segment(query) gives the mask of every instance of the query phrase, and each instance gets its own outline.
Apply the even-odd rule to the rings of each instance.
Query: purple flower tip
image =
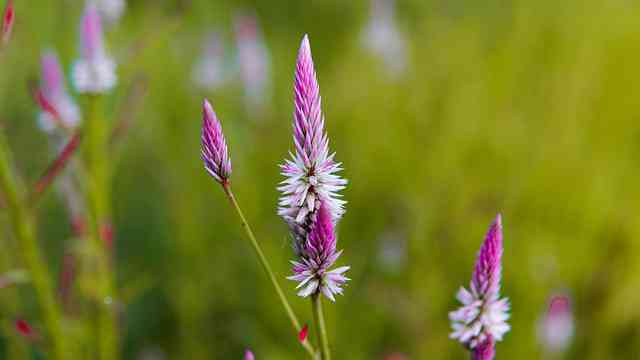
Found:
[[[244,360],[254,360],[255,358],[253,352],[251,350],[247,349],[245,352],[244,356]]]
[[[500,299],[501,259],[503,251],[502,240],[502,227],[501,218],[499,214],[492,224],[481,247],[475,266],[469,290],[460,287],[456,298],[464,305],[457,310],[449,313],[449,317],[452,323],[453,331],[449,337],[458,340],[472,351],[489,340],[492,342],[501,341],[504,335],[510,328],[506,321],[509,317],[509,300],[505,298]]]
[[[57,97],[64,92],[63,81],[64,83],[64,77],[61,66],[55,53],[51,51],[47,51],[41,58],[42,80],[42,89],[43,93],[48,99]]]
[[[479,293],[483,293],[493,298],[497,297],[500,289],[501,267],[501,259],[503,250],[502,241],[502,225],[501,216],[499,213],[490,227],[483,244],[480,250],[473,275],[473,285]]]
[[[201,155],[204,162],[205,168],[210,175],[218,182],[223,185],[227,184],[231,175],[231,162],[229,157],[226,143],[221,125],[210,103],[205,99],[203,102],[203,122],[201,134],[201,143],[202,141]]]
[[[494,340],[489,336],[485,341],[480,344],[474,349],[472,351],[472,360],[493,360],[495,356],[495,344]]]
[[[102,25],[101,18],[96,7],[92,4],[88,4],[83,15],[81,25],[81,36],[82,54],[87,59],[91,59],[102,55],[103,48]]]

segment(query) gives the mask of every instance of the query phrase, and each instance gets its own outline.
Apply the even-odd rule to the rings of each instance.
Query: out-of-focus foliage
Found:
[[[311,321],[310,303],[295,296],[294,283],[285,280],[292,256],[286,226],[276,214],[278,166],[292,146],[293,72],[298,43],[305,32],[310,36],[331,143],[350,183],[345,193],[348,211],[340,224],[338,247],[344,249],[341,262],[349,262],[351,282],[335,305],[325,306],[335,359],[379,359],[398,351],[413,359],[463,359],[469,355],[449,337],[448,312],[456,307],[454,295],[460,285],[467,285],[484,232],[497,212],[503,213],[505,254],[502,292],[512,300],[512,330],[496,348],[499,359],[540,359],[542,353],[536,339],[536,324],[551,293],[561,289],[572,295],[577,332],[566,359],[630,359],[640,353],[640,138],[640,5],[634,1],[614,0],[527,1],[413,0],[397,2],[396,22],[407,37],[407,73],[400,77],[389,76],[382,61],[368,53],[360,41],[369,15],[369,4],[361,1],[287,1],[131,0],[121,22],[108,33],[109,48],[119,61],[119,87],[109,100],[110,119],[125,111],[136,111],[116,164],[113,200],[118,287],[126,304],[122,319],[123,355],[128,359],[240,359],[246,346],[253,349],[258,359],[299,359],[305,356],[219,185],[206,175],[199,157],[200,110],[203,96],[210,98],[222,122],[233,161],[234,190],[295,307],[306,323]],[[83,4],[78,0],[16,1],[14,36],[0,68],[0,121],[12,144],[19,172],[32,184],[53,157],[36,122],[37,109],[28,92],[28,80],[38,78],[38,59],[44,48],[57,48],[68,71],[77,51],[77,23]],[[234,47],[233,19],[239,11],[256,12],[271,56],[270,99],[260,111],[247,111],[239,79],[206,94],[192,85],[192,68],[201,52],[201,42],[209,30],[217,27],[228,50]],[[69,246],[71,229],[60,199],[50,190],[39,205],[39,236],[52,269],[59,269],[64,249]],[[10,326],[17,316],[31,320],[36,330],[42,326],[28,285],[0,289],[2,345],[23,341]],[[2,213],[0,269],[2,273],[21,267]],[[146,82],[146,94],[133,110],[121,107],[137,78]]]

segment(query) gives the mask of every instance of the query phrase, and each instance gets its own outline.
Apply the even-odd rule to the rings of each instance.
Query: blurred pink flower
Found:
[[[501,341],[504,335],[510,328],[506,321],[509,317],[509,303],[507,298],[499,299],[500,293],[501,269],[501,258],[503,253],[501,216],[497,215],[487,234],[484,242],[480,250],[473,274],[469,291],[461,287],[456,298],[464,305],[457,310],[449,313],[449,317],[452,323],[453,332],[449,336],[453,339],[457,339],[471,350],[475,349],[478,345]],[[484,346],[481,351],[488,351]]]
[[[254,360],[255,358],[253,352],[251,350],[247,349],[245,352],[244,356],[244,360]]]
[[[570,303],[569,297],[565,295],[557,295],[550,298],[548,310],[541,320],[538,325],[538,339],[547,352],[561,352],[567,349],[571,342],[574,332],[574,321]]]
[[[246,103],[249,108],[261,107],[267,103],[270,97],[269,91],[270,81],[270,62],[268,49],[259,26],[257,16],[246,13],[236,15],[235,22],[235,29],[236,43],[238,54],[238,63],[240,70],[240,76],[244,86]]]
[[[202,54],[196,63],[193,70],[192,77],[194,83],[203,89],[212,90],[216,90],[227,82],[230,78],[230,74],[229,67],[225,59],[225,53],[222,40],[218,32],[211,32],[206,38],[203,47]]]
[[[2,24],[2,43],[7,44],[11,36],[12,31],[15,20],[15,11],[14,7],[13,0],[8,0],[5,7],[3,15]]]
[[[41,61],[41,68],[42,76],[39,100],[42,110],[39,116],[39,125],[42,130],[50,133],[56,129],[59,121],[61,125],[67,128],[74,128],[80,123],[80,110],[67,91],[65,84],[65,77],[57,56],[54,51],[46,51],[43,55]]]
[[[104,47],[102,23],[100,15],[94,4],[90,3],[86,7],[81,22],[81,29],[80,33],[81,45],[81,56],[74,65],[73,70],[73,74],[74,84],[78,92],[83,93],[97,94],[109,92],[117,83],[116,69],[116,65],[112,58],[108,56]]]

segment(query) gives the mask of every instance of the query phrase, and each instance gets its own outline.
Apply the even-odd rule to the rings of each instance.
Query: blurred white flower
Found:
[[[404,73],[407,67],[407,42],[403,33],[399,30],[395,20],[394,0],[372,0],[370,17],[369,21],[364,30],[362,38],[364,45],[375,55],[381,58],[391,75],[398,76]]]

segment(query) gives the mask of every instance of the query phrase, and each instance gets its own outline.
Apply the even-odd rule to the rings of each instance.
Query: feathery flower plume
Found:
[[[253,352],[251,350],[247,349],[245,352],[244,356],[244,360],[254,360],[255,358]]]
[[[2,43],[7,44],[10,38],[12,32],[13,26],[15,19],[15,12],[13,2],[13,0],[8,0],[6,4],[5,9],[3,14],[2,27]]]
[[[341,286],[349,280],[344,274],[350,267],[344,266],[328,271],[343,251],[336,251],[336,237],[333,223],[329,210],[323,203],[318,211],[313,225],[306,240],[299,249],[298,261],[292,261],[294,275],[287,278],[298,282],[299,296],[306,297],[321,292],[329,299],[335,302],[334,294],[342,294],[343,290]]]
[[[73,74],[74,84],[78,92],[83,93],[98,94],[105,93],[112,89],[117,83],[116,65],[112,58],[109,57],[104,47],[103,33],[101,17],[95,5],[90,2],[86,7],[81,22],[81,58],[77,60],[73,68]]]
[[[574,321],[570,303],[569,297],[565,295],[558,295],[551,297],[548,310],[539,323],[538,328],[538,337],[539,341],[543,346],[547,352],[555,353],[565,351],[570,344],[574,333]]]
[[[449,313],[449,317],[452,323],[453,332],[449,336],[453,339],[457,339],[469,349],[482,355],[493,354],[493,342],[502,340],[504,335],[510,328],[506,321],[509,317],[509,303],[507,298],[500,299],[501,259],[503,253],[501,216],[497,215],[487,234],[478,256],[470,285],[470,291],[461,287],[457,294],[457,299],[464,305],[457,310]],[[492,359],[493,355],[489,357],[474,357],[474,359]]]
[[[268,92],[269,85],[270,67],[269,52],[259,27],[258,20],[255,15],[245,14],[236,15],[235,22],[235,29],[236,41],[238,52],[238,64],[240,68],[240,76],[243,83],[245,94],[245,102],[249,108],[258,108],[266,104],[270,96]]]
[[[222,185],[227,184],[232,171],[231,162],[229,157],[226,143],[221,125],[210,103],[205,99],[203,103],[203,123],[201,133],[201,156],[207,171],[214,179]]]
[[[302,41],[297,60],[294,89],[295,105],[293,124],[295,154],[290,154],[292,158],[281,165],[282,173],[286,178],[277,189],[282,192],[278,212],[289,225],[294,236],[294,250],[300,254],[316,213],[323,202],[330,216],[331,222],[335,225],[343,214],[345,201],[341,200],[338,192],[344,188],[347,181],[335,174],[343,168],[334,159],[335,153],[329,155],[328,138],[324,128],[324,117],[321,110],[321,100],[308,38],[305,34]]]
[[[63,71],[56,54],[52,51],[46,51],[41,58],[41,67],[42,77],[38,100],[42,109],[39,118],[39,125],[42,130],[50,133],[56,129],[57,125],[61,125],[66,128],[73,128],[77,126],[80,121],[80,112],[78,107],[74,102],[66,89]]]

